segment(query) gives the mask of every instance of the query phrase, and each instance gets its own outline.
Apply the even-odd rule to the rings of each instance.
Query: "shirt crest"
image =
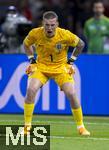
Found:
[[[57,43],[55,47],[56,47],[56,48],[59,53],[62,49],[62,44],[61,43]]]

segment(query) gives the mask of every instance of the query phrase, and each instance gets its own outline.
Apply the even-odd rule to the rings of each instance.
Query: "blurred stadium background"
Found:
[[[67,99],[54,82],[55,81],[50,80],[38,93],[36,99],[35,111],[33,120],[33,124],[50,124],[51,128],[51,149],[54,150],[67,150],[65,149],[72,150],[72,149],[79,150],[92,150],[90,149],[99,150],[109,150],[109,93],[108,89],[109,81],[109,55],[99,54],[90,54],[92,55],[87,54],[87,45],[86,41],[85,41],[86,45],[83,51],[83,53],[75,63],[76,72],[75,76],[77,93],[82,105],[84,116],[85,123],[88,128],[91,132],[91,137],[86,138],[78,136],[76,132],[76,127],[72,119],[69,103]],[[23,124],[23,107],[24,99],[26,92],[27,81],[27,77],[25,74],[25,68],[28,62],[27,58],[24,53],[24,48],[23,50],[22,43],[23,39],[31,28],[36,27],[41,25],[41,21],[43,12],[47,10],[53,10],[59,15],[60,27],[66,28],[76,34],[84,40],[85,39],[83,33],[84,22],[93,15],[92,10],[92,0],[26,0],[0,0],[0,37],[2,40],[0,42],[0,125],[13,124]],[[18,36],[19,45],[11,48],[12,44],[7,46],[7,41],[6,37],[2,38],[2,26],[6,17],[7,10],[9,9],[9,6],[15,6],[18,12],[27,19],[27,23],[20,22],[15,32]],[[109,17],[109,4],[108,0],[104,0],[105,11],[105,15]],[[12,36],[10,44],[17,38]],[[71,50],[70,48],[69,55],[70,55]]]

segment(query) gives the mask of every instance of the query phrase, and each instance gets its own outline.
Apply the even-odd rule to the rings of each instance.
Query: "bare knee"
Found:
[[[75,98],[76,94],[74,91],[68,91],[66,94],[69,100],[73,100]]]
[[[79,108],[80,106],[80,104],[76,94],[75,88],[73,84],[69,83],[65,83],[62,87],[62,89],[70,101],[71,107],[74,108]]]
[[[28,80],[28,85],[26,97],[25,102],[28,103],[34,103],[35,99],[36,93],[38,90],[42,85],[42,82],[41,84],[40,80],[33,78],[32,78]]]
[[[29,87],[27,90],[27,92],[25,102],[28,103],[34,103],[37,90],[32,87]]]
[[[68,93],[66,94],[70,102],[71,107],[75,109],[80,107],[80,103],[77,97],[76,92],[68,91],[70,92],[66,92]]]

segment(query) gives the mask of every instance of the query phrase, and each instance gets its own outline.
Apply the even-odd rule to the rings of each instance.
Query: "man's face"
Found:
[[[43,24],[46,36],[50,38],[54,36],[55,34],[56,29],[58,25],[57,19],[55,18],[51,19],[45,19],[43,20]]]
[[[104,8],[103,3],[99,2],[100,3],[95,3],[93,9],[94,12],[96,16],[97,14],[99,16],[103,14],[104,10]]]

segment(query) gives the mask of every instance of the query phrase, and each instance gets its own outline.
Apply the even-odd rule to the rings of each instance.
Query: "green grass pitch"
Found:
[[[33,120],[33,124],[45,125],[48,124],[50,125],[51,138],[49,139],[51,140],[50,144],[51,150],[109,150],[109,117],[84,117],[84,122],[87,129],[91,132],[91,136],[89,137],[82,137],[77,133],[76,126],[73,120],[72,116],[61,116],[43,115],[34,115]],[[24,120],[23,119],[23,115],[0,115],[0,125],[13,125],[11,124],[19,125],[23,125]],[[4,150],[1,148],[0,146],[0,150]],[[16,147],[15,149],[17,150]]]

